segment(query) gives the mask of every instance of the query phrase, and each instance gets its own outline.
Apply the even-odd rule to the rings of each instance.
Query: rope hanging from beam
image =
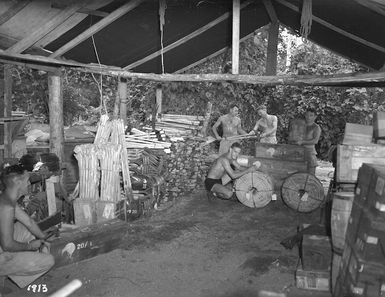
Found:
[[[302,12],[301,17],[301,24],[300,33],[303,38],[307,39],[311,31],[312,19],[312,0],[303,0]]]
[[[164,68],[164,55],[163,36],[163,30],[165,23],[165,12],[167,7],[166,0],[159,0],[159,21],[160,25],[161,43],[161,57],[162,71],[163,75],[165,73]]]

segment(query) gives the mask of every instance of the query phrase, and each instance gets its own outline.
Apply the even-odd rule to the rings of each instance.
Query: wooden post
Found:
[[[240,0],[233,0],[233,12],[232,33],[232,74],[239,74],[239,42],[240,20]]]
[[[127,83],[126,79],[120,79],[118,85],[120,101],[120,117],[123,121],[125,127],[127,124]]]
[[[11,70],[12,66],[8,64],[4,64],[4,112],[3,117],[11,117],[12,111],[12,81]],[[7,121],[9,122],[4,122],[4,158],[12,158],[12,121]]]
[[[118,83],[118,88],[117,90],[114,104],[113,119],[118,119],[120,115],[119,111],[120,109],[120,78],[118,78],[119,82]]]
[[[157,110],[156,111],[156,118],[158,118],[158,115],[162,113],[162,85],[158,85],[156,91],[156,106]]]
[[[268,42],[267,50],[266,67],[265,75],[271,76],[277,74],[277,60],[278,42],[279,28],[279,24],[280,23],[276,22],[274,23],[270,23],[269,29]]]
[[[50,152],[55,154],[59,157],[60,161],[60,166],[62,166],[64,159],[64,132],[63,109],[62,79],[62,74],[58,71],[56,72],[50,72],[48,76],[49,102],[48,104],[49,108],[50,137]]]

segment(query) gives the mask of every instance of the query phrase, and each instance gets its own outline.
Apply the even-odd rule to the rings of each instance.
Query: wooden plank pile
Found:
[[[160,141],[159,142],[155,132],[144,132],[137,129],[132,129],[131,134],[127,135],[125,135],[126,146],[130,151],[139,149],[142,150],[145,148],[164,150],[165,152],[169,152],[169,147],[170,149],[171,144],[170,142]]]
[[[358,173],[358,180],[346,233],[344,248],[341,261],[339,265],[339,273],[334,291],[334,296],[362,296],[379,297],[385,295],[385,184],[385,166],[381,165],[367,164],[363,164]]]
[[[161,114],[156,123],[155,124],[155,129],[160,131],[164,131],[165,134],[170,137],[196,136],[201,131],[205,117],[203,116],[182,115],[170,114]]]
[[[209,152],[209,147],[205,146],[201,146],[201,142],[196,141],[192,139],[187,139],[184,141],[173,142],[171,148],[171,153],[169,156],[168,167],[166,179],[166,194],[163,200],[175,199],[179,196],[202,186],[207,174],[209,168],[205,162]]]
[[[132,199],[132,193],[126,144],[124,136],[124,125],[122,120],[117,120],[109,121],[107,116],[102,116],[98,126],[98,130],[96,135],[94,144],[87,144],[79,145],[74,148],[75,157],[78,161],[79,169],[79,198],[74,201],[75,224],[81,226],[88,225],[112,219],[117,217],[121,210],[122,200],[127,198]],[[123,189],[120,188],[121,182],[121,172],[123,179]]]

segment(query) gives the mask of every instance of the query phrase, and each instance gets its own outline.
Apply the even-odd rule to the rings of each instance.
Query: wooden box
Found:
[[[378,111],[373,113],[373,135],[375,139],[384,139],[385,137],[385,112],[381,111]]]
[[[364,162],[365,163],[381,164],[385,165],[385,146],[374,144],[362,146],[352,145],[338,145],[337,150],[336,181],[342,183],[357,183],[358,171]]]
[[[300,267],[298,267],[295,273],[295,279],[296,287],[302,289],[314,290],[321,291],[329,291],[330,289],[330,271],[305,270]]]
[[[260,143],[256,143],[255,157],[259,159],[259,158],[279,160],[289,161],[304,162],[305,160],[305,151],[303,146],[286,144],[276,144]]]
[[[51,243],[51,253],[55,259],[55,267],[58,267],[71,264],[94,257],[101,254],[109,252],[120,247],[123,241],[127,239],[126,235],[128,234],[129,226],[126,222],[116,219],[105,222],[95,224],[88,226],[79,228],[65,232],[61,232],[59,237],[54,239]]]
[[[74,210],[75,224],[78,226],[85,226],[90,225],[96,223],[96,207],[95,202],[94,200],[76,199],[73,204]]]
[[[112,219],[116,218],[117,204],[116,202],[104,201],[100,201],[100,200],[96,202],[96,216],[97,222],[101,222]]]
[[[331,266],[332,258],[332,248],[330,239],[328,236],[318,235],[314,235],[304,234],[303,236],[301,249],[302,248],[301,256],[302,268],[305,270],[321,270],[329,270]]]
[[[348,145],[363,145],[372,143],[373,133],[373,126],[363,125],[350,123],[346,123],[343,144]]]

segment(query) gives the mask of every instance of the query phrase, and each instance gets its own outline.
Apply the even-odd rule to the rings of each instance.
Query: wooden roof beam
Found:
[[[370,1],[366,0],[355,0],[356,2],[365,7],[382,15],[383,16],[385,16],[385,6],[383,1],[381,0],[383,2],[378,2],[374,0]]]
[[[226,13],[214,20],[205,25],[193,32],[174,42],[163,48],[163,55],[164,54],[169,51],[188,41],[205,32],[216,25],[227,19],[232,15],[231,12],[227,12],[229,13]],[[151,60],[160,55],[161,55],[162,51],[162,50],[159,50],[135,62],[130,64],[123,68],[126,70],[132,69],[146,62]],[[247,1],[241,5],[240,8],[241,9],[247,6],[253,2],[254,1]]]
[[[360,37],[346,31],[320,18],[313,15],[312,19],[316,22],[342,35],[362,44],[377,50],[378,51],[385,53],[385,48],[376,44],[366,40]],[[285,0],[273,0],[279,3],[296,12],[300,13],[300,9],[297,6],[290,3]]]
[[[0,16],[0,26],[5,23],[14,16],[26,6],[30,3],[30,0],[22,0],[18,1],[13,5],[5,12],[1,15]]]
[[[91,9],[84,7],[82,8],[81,8],[76,12],[90,15],[98,16],[102,17],[105,17],[109,15],[109,13],[103,11]],[[51,6],[53,8],[60,9],[64,9],[68,7],[69,6],[61,3],[52,3]]]
[[[278,18],[275,10],[272,4],[271,0],[263,0],[264,5],[267,12],[272,23],[276,23],[278,22]]]
[[[86,30],[75,38],[64,45],[57,50],[49,56],[54,58],[62,55],[70,50],[82,42],[90,37],[104,28],[108,25],[124,15],[142,3],[145,0],[131,0],[130,2],[126,3],[95,24]]]
[[[8,52],[17,53],[21,53],[33,45],[42,38],[70,17],[80,8],[86,5],[90,0],[79,1],[69,6],[65,9],[61,11],[54,17],[49,21],[43,25],[40,29],[34,32],[25,38],[21,40],[11,47],[6,50]]]

